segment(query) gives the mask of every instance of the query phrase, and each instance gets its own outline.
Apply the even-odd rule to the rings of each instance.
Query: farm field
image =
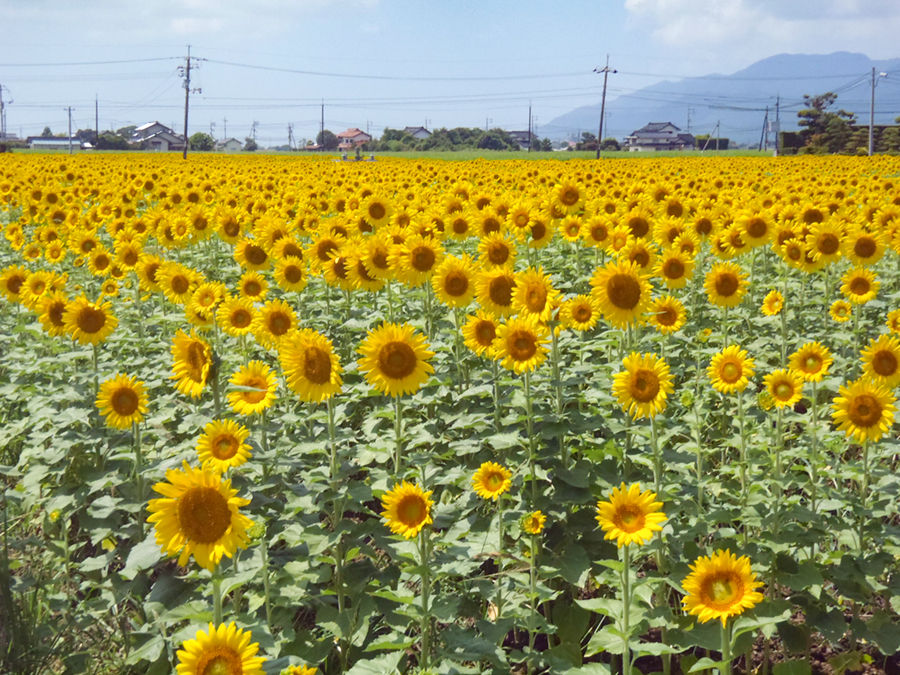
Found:
[[[3,479],[0,567],[0,672],[194,675],[458,673],[603,675],[622,672],[897,673],[900,669],[900,531],[896,389],[900,381],[900,159],[892,157],[696,157],[496,161],[385,157],[370,163],[290,156],[20,155],[0,156],[0,463]]]

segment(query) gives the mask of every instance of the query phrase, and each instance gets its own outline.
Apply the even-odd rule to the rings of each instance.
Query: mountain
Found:
[[[862,54],[838,52],[826,55],[780,54],[767,58],[731,75],[713,74],[701,77],[659,82],[631,93],[613,96],[616,74],[610,74],[606,106],[609,116],[602,135],[620,139],[650,122],[671,122],[686,132],[689,113],[692,134],[711,134],[720,120],[722,136],[743,144],[756,144],[760,141],[767,104],[769,108],[770,120],[774,120],[776,101],[779,96],[781,128],[786,131],[797,130],[797,111],[803,108],[803,96],[835,92],[838,96],[835,107],[856,113],[858,122],[868,123],[871,88],[871,69],[893,75],[892,81],[876,89],[876,124],[892,123],[900,112],[900,58],[875,62]],[[538,134],[555,140],[575,137],[581,131],[597,132],[601,106],[599,100],[596,105],[584,106],[555,118],[538,129]]]

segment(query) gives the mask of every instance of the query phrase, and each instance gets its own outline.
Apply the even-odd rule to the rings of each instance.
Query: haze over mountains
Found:
[[[731,75],[712,74],[704,77],[663,81],[636,91],[621,92],[616,90],[616,74],[610,74],[606,105],[608,117],[604,127],[604,137],[613,136],[620,139],[650,122],[671,122],[687,132],[690,113],[690,132],[694,134],[710,134],[721,120],[721,135],[739,143],[758,143],[762,133],[766,105],[770,110],[770,119],[774,121],[776,101],[780,96],[780,117],[782,131],[797,130],[797,111],[803,108],[803,96],[823,94],[830,91],[839,94],[835,107],[856,113],[858,123],[868,123],[871,91],[871,71],[886,72],[888,78],[880,78],[876,87],[875,124],[891,124],[900,113],[900,59],[873,61],[863,54],[838,52],[826,55],[780,54],[767,58]],[[537,129],[538,135],[556,140],[571,137],[585,130],[597,134],[601,107],[599,99],[595,105],[581,107],[555,118]]]

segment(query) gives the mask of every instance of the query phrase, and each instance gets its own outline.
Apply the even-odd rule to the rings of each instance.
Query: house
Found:
[[[337,137],[340,141],[338,148],[342,150],[352,149],[372,140],[371,136],[357,128],[352,128],[338,134]]]
[[[433,134],[424,127],[418,126],[420,127],[406,127],[403,129],[403,133],[411,136],[416,139],[424,139],[428,138]]]
[[[222,152],[237,152],[241,151],[243,147],[243,143],[236,139],[232,138],[227,139],[216,143],[216,150]]]
[[[156,121],[142,125],[135,129],[129,142],[137,144],[146,149],[157,151],[182,151],[184,148],[184,137],[178,134],[170,128]]]
[[[81,149],[81,142],[77,137],[72,137],[71,140],[67,137],[53,137],[29,136],[26,140],[28,147],[32,149],[49,150],[62,150],[69,151],[70,145],[74,149]]]
[[[507,134],[511,140],[518,144],[523,150],[528,150],[530,146],[531,141],[538,141],[539,139],[532,133],[526,130],[524,131],[508,131]]]
[[[689,150],[694,149],[696,143],[694,138],[691,134],[679,133],[680,129],[672,123],[649,123],[644,127],[635,131],[624,139],[624,148],[630,151],[639,151]]]

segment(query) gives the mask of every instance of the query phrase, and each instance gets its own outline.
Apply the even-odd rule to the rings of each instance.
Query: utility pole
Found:
[[[762,151],[763,149],[764,139],[766,149],[768,149],[768,136],[767,132],[768,122],[768,107],[767,105],[759,145],[758,151]]]
[[[872,69],[871,94],[870,109],[868,153],[870,157],[874,152],[874,116],[875,94],[875,88],[877,84],[876,73],[874,66]],[[886,72],[879,73],[879,77],[888,77]]]
[[[719,151],[720,127],[720,120],[717,120],[716,131],[716,151]]]
[[[485,132],[489,132],[488,131],[489,124],[493,121],[491,118],[487,118],[486,116],[486,119]]]
[[[775,134],[774,155],[776,158],[779,154],[780,136],[780,94],[776,99],[776,109],[775,130]]]
[[[67,108],[68,114],[68,137],[69,155],[73,154],[72,135],[72,118],[71,116],[72,110],[71,106]]]
[[[528,123],[528,152],[531,153],[533,144],[532,121],[532,105],[530,100],[529,104]]]
[[[188,48],[187,56],[185,60],[185,66],[179,68],[185,79],[184,85],[185,91],[184,137],[183,157],[186,161],[189,143],[188,138],[189,102],[190,93],[202,93],[202,89],[198,88],[191,90],[190,85],[190,74],[192,66],[192,58],[190,55],[190,44]],[[199,62],[201,59],[193,59]]]
[[[2,91],[3,87],[0,83],[0,141],[6,140],[6,124],[5,105],[2,96]]]
[[[215,122],[210,122],[210,132],[209,136],[215,139],[214,130],[216,125]]]
[[[259,123],[255,119],[252,123],[251,130],[251,136],[254,141],[256,141],[257,135],[257,127]]]
[[[292,130],[292,124],[288,124],[288,141],[289,149],[292,150],[294,149],[294,142]]]
[[[319,139],[320,137],[320,146],[319,150],[320,152],[324,151],[324,100],[322,100],[321,107],[320,132]]]
[[[617,71],[609,68],[609,55],[607,54],[605,67],[601,69],[594,69],[594,72],[602,72],[604,76],[600,120],[597,142],[597,146],[596,159],[600,159],[600,146],[602,142],[605,111],[605,101],[607,86],[607,80],[609,72],[616,73]]]
[[[694,110],[692,107],[688,107],[687,110],[687,133],[690,133],[691,127],[691,115]]]
[[[227,134],[227,118],[223,118],[223,140],[227,140],[228,139]]]
[[[95,93],[95,137],[94,142],[95,148],[99,138],[99,108],[98,97]]]

